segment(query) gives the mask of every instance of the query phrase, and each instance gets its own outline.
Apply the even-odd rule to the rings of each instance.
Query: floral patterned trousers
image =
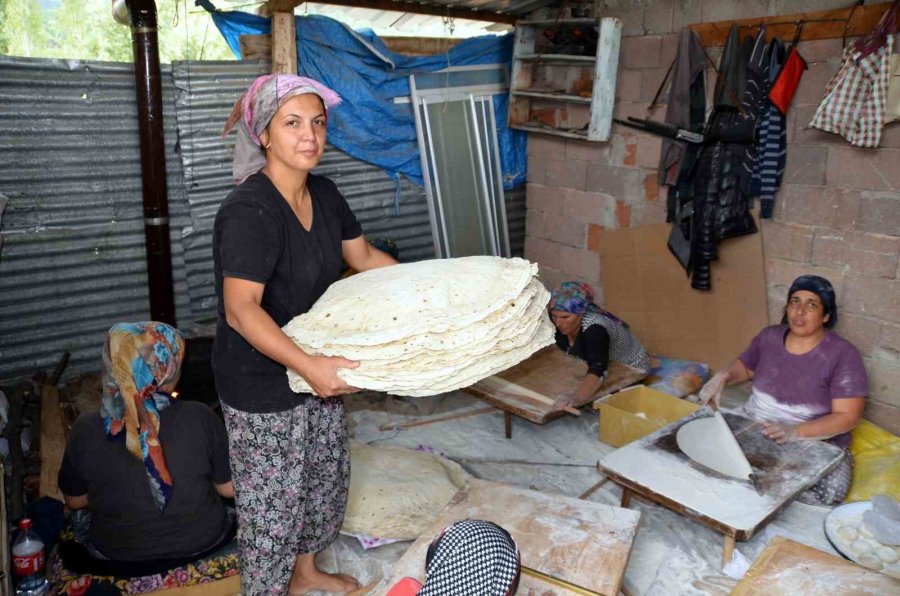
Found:
[[[325,399],[310,397],[292,410],[273,413],[253,413],[237,410],[222,404],[227,431],[238,518],[238,540],[240,556],[242,593],[246,596],[286,594],[297,555],[322,551],[336,538],[344,517],[350,473],[347,426],[343,401],[339,398]]]

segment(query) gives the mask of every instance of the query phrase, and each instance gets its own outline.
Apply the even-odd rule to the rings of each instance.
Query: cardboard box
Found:
[[[615,447],[619,447],[645,436],[694,412],[699,406],[676,397],[642,386],[634,386],[595,401],[593,407],[599,411],[599,437],[601,441]]]

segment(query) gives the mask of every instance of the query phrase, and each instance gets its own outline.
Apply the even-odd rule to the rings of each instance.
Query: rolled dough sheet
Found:
[[[676,436],[678,447],[689,457],[696,462],[719,473],[748,481],[752,472],[752,468],[721,413],[716,411],[712,417],[699,418],[680,427]]]

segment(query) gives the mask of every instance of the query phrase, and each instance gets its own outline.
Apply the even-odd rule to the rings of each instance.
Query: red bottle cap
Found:
[[[32,521],[28,518],[24,518],[19,521],[19,528],[23,530],[31,529],[32,527]]]

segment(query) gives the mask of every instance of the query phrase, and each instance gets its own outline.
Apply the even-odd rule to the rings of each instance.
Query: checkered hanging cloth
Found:
[[[896,19],[900,0],[889,9],[873,32],[847,47],[844,52],[842,65],[828,85],[823,98],[809,126],[828,132],[839,134],[855,146],[876,148],[879,144],[884,120],[890,70],[890,62],[896,30]]]

